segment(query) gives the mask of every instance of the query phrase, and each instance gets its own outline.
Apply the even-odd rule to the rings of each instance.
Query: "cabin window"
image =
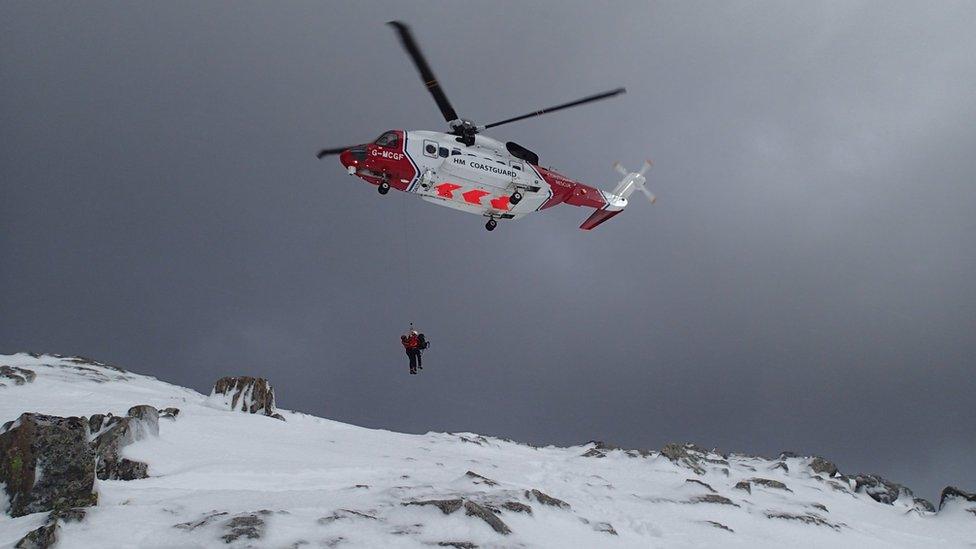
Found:
[[[444,157],[445,158],[449,156],[449,150],[445,147],[441,147],[438,152],[440,157]]]
[[[436,157],[438,148],[437,143],[433,141],[425,140],[424,145],[424,152],[425,156],[432,157]]]
[[[460,155],[461,153],[462,152],[458,149],[452,149],[451,151],[451,155]]]
[[[376,145],[383,147],[396,147],[398,144],[398,137],[396,132],[390,131],[380,136],[375,142]]]

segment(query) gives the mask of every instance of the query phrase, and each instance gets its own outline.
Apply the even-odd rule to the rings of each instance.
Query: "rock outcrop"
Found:
[[[433,506],[437,508],[445,515],[449,515],[457,511],[463,507],[466,515],[478,518],[482,520],[496,532],[503,535],[511,534],[511,530],[492,510],[480,504],[470,500],[459,498],[446,500],[421,500],[404,503],[404,505],[411,506]]]
[[[284,420],[282,416],[276,412],[274,391],[267,379],[245,376],[225,377],[218,380],[215,384],[210,398],[231,410],[254,414],[259,414]]]
[[[814,473],[826,475],[828,478],[833,477],[839,473],[838,467],[832,462],[822,457],[814,456],[810,462],[809,466]]]
[[[524,496],[528,499],[533,499],[541,504],[566,509],[572,508],[567,502],[551,496],[537,489],[532,489],[524,491]]]
[[[653,456],[656,453],[642,448],[630,449],[621,447],[610,444],[603,441],[594,441],[586,443],[593,446],[581,456],[586,457],[605,458],[608,452],[617,451],[622,452],[629,457],[634,458],[641,457],[645,458]]]
[[[942,490],[940,498],[939,509],[940,511],[948,504],[954,501],[959,501],[976,504],[976,493],[967,492],[953,486],[948,486]],[[975,505],[972,509],[976,509]]]
[[[915,498],[910,489],[898,484],[887,480],[879,475],[871,474],[859,474],[849,478],[854,482],[854,491],[859,493],[863,492],[879,503],[892,504],[903,495],[911,499]]]
[[[807,524],[818,526],[825,526],[835,530],[839,530],[846,525],[843,523],[833,523],[821,516],[815,513],[810,513],[798,514],[786,512],[772,511],[766,511],[766,518],[783,520],[798,521]]]
[[[23,368],[0,365],[0,387],[4,386],[8,383],[12,383],[15,385],[22,385],[33,382],[36,377],[35,371]]]
[[[10,501],[8,513],[13,517],[39,512],[89,506],[97,503],[97,494],[93,493],[95,477],[95,463],[93,451],[89,444],[86,420],[76,417],[63,418],[25,412],[16,421],[5,424],[0,433],[0,480]]]
[[[257,540],[263,538],[265,532],[266,524],[264,517],[271,515],[271,511],[267,510],[235,516],[224,524],[225,534],[220,538],[226,543],[230,544],[240,539]]]
[[[22,538],[18,542],[14,547],[17,549],[48,549],[54,546],[58,540],[58,534],[61,522],[80,522],[86,517],[86,511],[82,508],[73,508],[57,511],[52,511],[43,525],[35,530],[29,532]]]
[[[121,449],[134,442],[153,436],[158,436],[159,429],[157,409],[147,405],[140,405],[130,408],[126,417],[94,415],[89,420],[89,425],[94,436],[92,444],[97,460],[96,467],[97,477],[101,480],[134,480],[148,477],[148,464],[127,459],[121,456]]]
[[[784,483],[775,480],[763,478],[753,477],[748,480],[748,483],[755,484],[769,488],[784,490],[788,492],[793,492]],[[751,492],[751,488],[749,491]]]

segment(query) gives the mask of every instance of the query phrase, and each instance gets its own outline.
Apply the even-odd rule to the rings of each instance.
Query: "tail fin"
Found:
[[[607,204],[602,208],[597,210],[586,219],[579,228],[583,230],[590,230],[620,213],[628,204],[628,199],[634,192],[639,190],[647,197],[651,204],[656,203],[656,198],[645,186],[646,181],[645,174],[653,164],[649,161],[645,161],[639,172],[629,172],[618,163],[614,163],[614,169],[624,176],[611,193],[603,193],[607,199]]]

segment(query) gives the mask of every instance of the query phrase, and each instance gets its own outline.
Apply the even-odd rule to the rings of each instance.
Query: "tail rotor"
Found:
[[[619,162],[614,164],[613,168],[624,177],[613,191],[613,194],[626,199],[635,191],[641,191],[652,205],[656,202],[656,196],[646,188],[646,179],[645,174],[653,165],[650,160],[645,160],[642,166],[638,172],[628,172]]]

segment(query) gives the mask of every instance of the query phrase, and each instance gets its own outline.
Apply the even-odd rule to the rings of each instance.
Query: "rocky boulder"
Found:
[[[936,510],[932,503],[925,499],[916,497],[913,500],[913,510],[914,510],[920,513],[932,513],[936,512]]]
[[[833,477],[839,473],[838,467],[832,462],[822,457],[816,456],[812,458],[809,464],[812,471],[819,474],[825,474],[828,478]]]
[[[36,377],[35,371],[23,368],[0,365],[0,387],[4,386],[8,383],[12,383],[15,385],[22,385],[33,382]]]
[[[259,414],[280,419],[285,419],[276,413],[274,389],[266,379],[246,376],[223,377],[215,383],[210,399],[231,410],[254,414]]]
[[[914,499],[913,493],[907,488],[901,485],[887,480],[879,475],[871,474],[859,474],[850,478],[854,483],[854,491],[858,493],[864,492],[876,501],[886,504],[893,504],[900,496],[905,495],[910,499]]]
[[[148,464],[121,457],[121,449],[134,442],[153,436],[159,436],[159,415],[156,409],[147,405],[141,405],[130,408],[126,417],[95,415],[89,419],[89,426],[94,437],[92,444],[97,461],[96,466],[97,477],[101,480],[134,480],[148,477]]]
[[[958,501],[976,504],[976,493],[967,492],[952,486],[947,486],[941,493],[939,507],[940,512],[947,504],[949,504],[954,501]]]
[[[18,542],[14,547],[17,549],[48,549],[54,546],[58,540],[58,534],[61,522],[79,522],[85,519],[86,513],[85,509],[81,508],[72,508],[70,509],[52,511],[43,525],[35,530],[29,532],[22,538]]]
[[[97,503],[97,494],[93,493],[95,477],[95,459],[89,443],[86,421],[82,418],[72,417],[66,418],[30,413],[24,413],[18,419],[5,425],[0,432],[0,478],[10,502],[8,513],[13,517],[50,510],[89,506]]]
[[[669,443],[661,449],[661,454],[674,463],[687,467],[697,474],[702,475],[706,472],[702,465],[702,459],[704,452],[699,448],[692,444],[687,444],[683,445],[675,443]]]

